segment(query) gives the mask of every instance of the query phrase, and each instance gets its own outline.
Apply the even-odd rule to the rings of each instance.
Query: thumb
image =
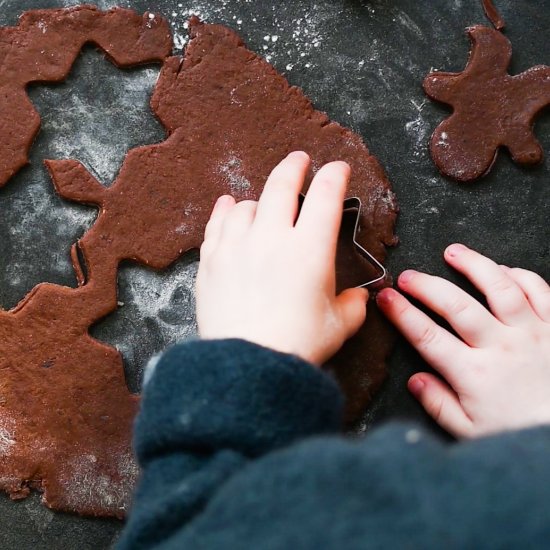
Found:
[[[365,321],[367,312],[366,304],[369,294],[366,288],[351,288],[344,291],[336,298],[336,302],[342,324],[342,328],[344,332],[344,337],[346,340],[356,333]]]

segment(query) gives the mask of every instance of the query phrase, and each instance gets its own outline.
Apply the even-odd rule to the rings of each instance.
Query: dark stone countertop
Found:
[[[275,2],[243,0],[157,0],[153,9],[169,19],[176,34],[176,45],[182,47],[186,34],[184,24],[191,12],[237,29],[251,48],[264,55],[295,85],[302,87],[318,109],[326,111],[331,118],[360,133],[387,170],[402,207],[397,229],[401,242],[389,255],[389,268],[394,275],[409,267],[445,276],[469,288],[444,265],[441,255],[446,245],[458,240],[506,264],[524,266],[550,279],[549,254],[550,161],[535,169],[518,168],[503,151],[489,176],[474,184],[461,186],[440,176],[429,157],[426,141],[447,110],[426,100],[420,84],[431,68],[452,71],[463,70],[470,46],[464,30],[469,24],[486,23],[479,0],[394,0],[332,0]],[[163,140],[163,130],[148,108],[148,98],[158,74],[158,66],[120,72],[92,48],[86,48],[65,84],[33,87],[30,95],[42,116],[42,130],[31,153],[31,162],[0,193],[0,306],[11,309],[33,286],[42,281],[76,285],[67,250],[94,220],[94,209],[72,205],[56,197],[41,161],[45,158],[77,158],[89,165],[106,184],[113,180],[125,154],[131,147]],[[93,329],[94,336],[116,346],[124,355],[130,388],[136,392],[146,358],[169,343],[195,332],[193,287],[197,255],[190,254],[163,274],[132,265],[124,266],[120,274],[120,300],[125,305]],[[121,522],[89,519],[54,513],[40,505],[38,495],[16,504],[0,496],[0,544],[1,548],[94,549],[109,547],[119,534]],[[545,35],[550,27],[550,9],[541,2],[503,0],[496,3],[508,23],[506,33],[514,47],[511,73],[517,73],[537,64],[550,64],[550,44]],[[357,429],[362,431],[387,418],[411,418],[435,429],[405,389],[408,376],[426,366],[402,340],[392,356],[390,377]],[[76,5],[77,1],[29,0],[0,0],[0,25],[14,25],[20,12],[31,9]],[[154,5],[144,0],[96,1],[101,9],[119,5],[145,11]],[[550,150],[550,116],[541,116],[535,130],[547,154]]]

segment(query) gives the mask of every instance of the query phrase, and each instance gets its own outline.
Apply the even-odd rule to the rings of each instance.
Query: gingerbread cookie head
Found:
[[[539,164],[543,158],[543,150],[532,132],[535,116],[550,103],[550,67],[536,66],[518,75],[512,76],[507,72],[512,52],[511,44],[503,34],[496,30],[482,26],[474,26],[467,31],[472,43],[470,58],[464,71],[460,73],[435,72],[427,76],[424,82],[424,90],[430,98],[453,107],[453,114],[439,125],[432,136],[430,146],[432,157],[439,170],[445,175],[462,182],[472,181],[486,174],[491,168],[496,158],[500,147],[507,147],[515,163],[527,165]]]

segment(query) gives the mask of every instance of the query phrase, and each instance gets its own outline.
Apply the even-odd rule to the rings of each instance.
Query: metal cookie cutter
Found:
[[[356,288],[363,288],[375,285],[385,280],[387,276],[387,270],[371,253],[358,243],[357,239],[357,235],[359,228],[362,203],[359,197],[352,197],[344,200],[343,207],[343,212],[356,211],[353,233],[353,245],[360,255],[367,260],[376,271],[377,275],[376,277],[369,281],[357,286]],[[299,196],[299,208],[301,211],[301,208],[305,199],[305,195],[301,193]]]
[[[385,280],[387,276],[387,270],[371,253],[358,243],[357,238],[359,227],[362,203],[359,197],[352,197],[344,200],[343,207],[343,213],[355,210],[357,213],[355,219],[353,234],[353,243],[356,249],[362,257],[366,259],[375,269],[378,275],[373,279],[367,282],[357,286],[357,288],[362,288],[375,285]]]

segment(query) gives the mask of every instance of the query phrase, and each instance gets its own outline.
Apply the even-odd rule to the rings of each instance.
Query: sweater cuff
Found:
[[[198,340],[177,345],[165,352],[157,361],[146,385],[136,426],[135,444],[139,460],[142,464],[153,457],[173,452],[209,453],[229,448],[250,457],[255,457],[304,437],[339,430],[342,422],[343,398],[334,380],[319,369],[297,357],[281,353],[241,340]]]

